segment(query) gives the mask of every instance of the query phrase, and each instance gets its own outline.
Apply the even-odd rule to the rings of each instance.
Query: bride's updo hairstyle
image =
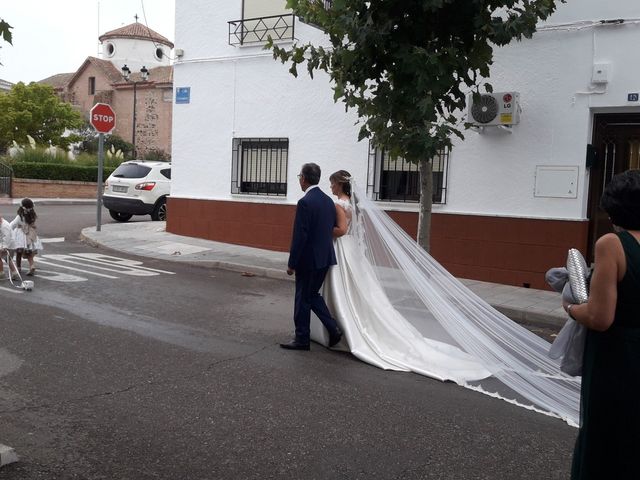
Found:
[[[330,176],[330,180],[340,185],[343,191],[347,196],[351,197],[351,186],[350,182],[351,178],[351,174],[345,170],[340,170],[335,172]]]
[[[640,230],[640,170],[630,170],[614,176],[606,187],[601,200],[600,206],[609,216],[613,224],[626,230]]]

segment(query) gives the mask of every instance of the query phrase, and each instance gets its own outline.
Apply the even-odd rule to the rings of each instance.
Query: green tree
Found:
[[[60,145],[66,143],[61,137],[66,129],[79,128],[83,123],[81,114],[69,104],[61,102],[54,92],[51,86],[43,85],[33,82],[27,85],[21,82],[12,87],[8,93],[0,96],[0,150],[6,149],[14,139],[18,144],[24,144],[28,135],[32,136],[38,144],[46,145],[50,142],[55,145]]]
[[[297,77],[297,67],[305,62],[310,77],[318,70],[326,71],[331,79],[335,102],[341,99],[347,109],[356,109],[361,125],[358,140],[369,138],[376,146],[387,150],[392,157],[404,157],[407,161],[418,164],[421,177],[421,192],[418,241],[428,251],[429,243],[433,188],[431,159],[444,149],[450,149],[453,135],[462,139],[464,126],[454,114],[465,108],[467,92],[479,93],[481,88],[492,91],[490,84],[479,85],[489,76],[494,47],[533,36],[538,21],[550,17],[560,0],[287,0],[287,7],[307,23],[318,26],[327,34],[331,47],[296,43],[289,48],[280,48],[269,41],[266,48],[272,48],[274,58],[290,64],[290,72]]]
[[[11,45],[12,45],[12,34],[11,30],[13,27],[7,23],[4,19],[0,17],[0,36],[3,40]],[[1,63],[0,63],[1,66],[3,64]]]

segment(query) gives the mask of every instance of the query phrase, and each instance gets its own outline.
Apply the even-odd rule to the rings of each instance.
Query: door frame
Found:
[[[587,260],[593,262],[595,242],[602,234],[612,230],[611,224],[606,223],[605,215],[599,208],[600,199],[605,186],[612,175],[626,170],[622,161],[629,153],[629,139],[636,135],[640,140],[640,111],[635,111],[609,113],[605,112],[593,114],[592,140],[591,144],[595,150],[595,156],[589,170],[589,181],[587,207],[587,216],[589,220],[587,252]],[[607,138],[611,139],[610,143],[604,144]],[[628,159],[626,165],[628,168]]]

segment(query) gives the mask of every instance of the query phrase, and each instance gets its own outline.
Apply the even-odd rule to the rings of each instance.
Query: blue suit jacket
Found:
[[[324,268],[337,263],[333,243],[333,229],[336,224],[336,210],[334,201],[317,187],[307,191],[303,198],[298,201],[289,258],[288,267],[298,271],[306,271]]]

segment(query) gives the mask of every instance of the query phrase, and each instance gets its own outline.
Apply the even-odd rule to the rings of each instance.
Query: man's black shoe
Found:
[[[338,344],[342,338],[342,333],[338,328],[335,334],[330,334],[329,341],[329,348],[331,348]]]
[[[310,349],[310,345],[308,344],[300,343],[296,341],[293,341],[289,343],[281,343],[280,346],[281,348],[291,350],[300,350],[309,351]]]

